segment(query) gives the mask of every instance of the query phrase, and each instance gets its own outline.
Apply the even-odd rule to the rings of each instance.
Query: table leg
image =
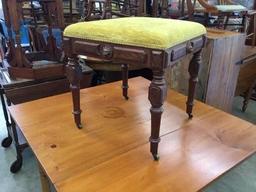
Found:
[[[67,77],[70,83],[70,88],[72,93],[73,105],[73,113],[76,125],[78,128],[82,128],[81,119],[81,112],[82,112],[80,108],[80,81],[82,77],[82,71],[81,67],[75,58],[75,57],[73,58],[69,58],[68,64],[66,69]]]
[[[5,148],[10,146],[12,142],[12,139],[9,128],[11,124],[10,125],[8,113],[6,107],[6,103],[4,97],[4,90],[2,89],[0,89],[0,95],[2,107],[3,112],[6,124],[8,136],[2,140],[2,144],[1,142],[2,147],[6,147]]]
[[[195,53],[194,54],[192,60],[190,62],[188,71],[189,71],[190,76],[189,83],[188,96],[187,103],[187,107],[186,111],[190,119],[191,118],[193,117],[192,113],[193,107],[194,98],[196,85],[198,81],[198,74],[201,62],[201,50]]]
[[[121,66],[122,70],[122,85],[123,97],[128,100],[129,99],[128,94],[128,87],[129,89],[128,82],[128,75],[129,71],[128,70],[128,65],[126,64],[124,64]]]
[[[6,107],[6,103],[4,97],[4,90],[2,89],[1,88],[0,93],[1,101],[3,113],[4,113],[4,117],[6,122],[6,126],[9,127],[11,125],[9,121],[9,118]]]
[[[149,100],[151,104],[152,105],[150,110],[151,114],[151,135],[149,140],[150,142],[150,151],[152,154],[154,158],[154,160],[158,160],[159,159],[158,152],[158,143],[160,142],[159,131],[160,133],[161,116],[163,111],[163,107],[162,106],[166,97],[167,89],[166,83],[164,77],[164,71],[162,70],[153,70],[153,79],[150,85],[149,90]]]
[[[42,169],[40,165],[37,167],[39,167],[39,171],[41,184],[42,192],[50,192],[50,187],[48,179],[46,175]]]
[[[16,124],[13,118],[11,116],[11,126],[14,139],[15,143],[16,155],[17,155],[16,159],[17,158],[12,164],[10,168],[10,170],[12,173],[16,173],[21,169],[23,161],[22,152],[23,148],[22,145],[19,144],[18,135],[17,131]]]

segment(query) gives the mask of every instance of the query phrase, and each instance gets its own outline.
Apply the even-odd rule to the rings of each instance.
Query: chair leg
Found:
[[[255,80],[246,93],[243,103],[242,111],[245,112],[247,108],[249,101],[252,95],[253,90],[256,85],[256,80]]]
[[[122,85],[123,97],[127,100],[129,99],[128,94],[128,87],[129,89],[128,82],[128,75],[129,71],[128,70],[128,65],[126,64],[124,64],[121,66],[122,70]]]
[[[240,30],[239,31],[239,32],[243,33],[247,30],[246,29],[247,18],[245,14],[242,16],[242,21],[241,26],[242,26]]]
[[[252,42],[252,46],[256,46],[256,15],[253,15],[253,19],[252,17],[253,21],[252,24],[253,22],[253,33]]]
[[[229,17],[230,19],[229,15],[227,16],[226,17],[224,23],[224,30],[226,30],[229,22]]]
[[[152,153],[154,160],[158,160],[159,159],[158,152],[158,143],[160,142],[159,131],[160,133],[161,116],[163,111],[163,107],[162,106],[166,97],[167,92],[167,88],[166,83],[164,78],[164,74],[163,70],[153,70],[153,79],[150,85],[149,89],[149,93],[148,97],[151,104],[152,105],[150,110],[151,114],[151,135],[149,139],[150,143],[150,152]]]
[[[190,75],[189,84],[188,94],[187,103],[187,107],[186,111],[190,120],[193,116],[192,114],[194,98],[196,85],[198,81],[198,75],[201,62],[201,50],[195,53],[194,54],[192,60],[190,61],[189,68],[188,70]]]
[[[208,27],[209,27],[210,23],[210,22],[209,19],[210,21],[209,17],[209,13],[204,13],[204,25]]]
[[[74,118],[76,125],[78,128],[82,128],[81,119],[81,112],[82,112],[80,108],[80,81],[82,77],[82,71],[81,67],[74,57],[73,58],[69,58],[68,64],[66,68],[66,71],[67,77],[70,83],[70,88],[72,93],[73,105],[73,112]]]

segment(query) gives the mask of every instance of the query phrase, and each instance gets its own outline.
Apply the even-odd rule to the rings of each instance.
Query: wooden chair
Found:
[[[188,16],[190,20],[195,20],[194,16],[196,12],[197,13],[202,14],[204,17],[204,24],[207,26],[218,26],[216,27],[226,29],[228,25],[229,26],[236,26],[236,29],[239,29],[239,31],[243,32],[245,31],[245,27],[246,21],[245,22],[247,12],[247,8],[241,5],[236,4],[230,0],[219,0],[217,5],[213,5],[211,4],[206,0],[197,0],[200,6],[199,8],[195,7],[196,3],[196,0],[192,1],[193,0],[187,0],[187,2]],[[229,22],[231,18],[241,18],[241,22],[235,23],[229,23]],[[217,21],[213,23],[211,23],[210,18],[210,16],[217,16]]]
[[[256,46],[256,10],[249,10],[247,14],[249,26],[248,24],[246,31],[247,35],[246,44],[252,46]]]
[[[62,51],[56,45],[55,39],[52,34],[52,27],[57,26],[63,29],[64,25],[62,7],[62,0],[41,0],[42,8],[43,9],[45,22],[47,23],[48,31],[49,35],[46,49],[40,52],[35,52],[25,53],[21,46],[20,23],[24,22],[24,18],[22,14],[22,5],[25,1],[11,0],[2,0],[4,14],[8,31],[9,40],[8,43],[8,47],[9,49],[6,56],[8,63],[6,62],[8,70],[12,78],[40,79],[50,78],[54,78],[64,76],[64,64],[62,61]]]
[[[256,11],[256,2],[254,2],[254,10],[249,11],[248,13],[249,21],[249,25],[247,29],[247,35],[246,44],[250,46],[256,46]],[[242,109],[243,112],[245,112],[249,103],[249,100],[252,99],[256,100],[256,95],[254,94],[253,94],[256,90],[256,78],[255,76],[255,80],[251,82],[246,91],[244,95],[244,99]],[[254,54],[256,54],[255,52]]]
[[[84,20],[89,21],[94,20],[105,19],[109,19],[115,17],[141,16],[146,14],[144,10],[143,4],[139,4],[141,3],[141,1],[135,0],[86,0],[85,3],[84,16],[85,14]]]
[[[123,96],[128,100],[128,79],[127,75],[128,69],[128,65],[140,66],[149,68],[153,70],[153,79],[149,88],[149,93],[148,97],[152,106],[150,110],[151,114],[151,125],[150,150],[155,160],[158,160],[158,144],[160,140],[159,136],[161,117],[163,110],[162,106],[165,99],[167,89],[164,77],[164,70],[175,63],[184,56],[193,52],[194,55],[189,67],[190,78],[189,83],[189,89],[187,105],[187,113],[192,119],[192,111],[194,94],[201,57],[201,51],[204,46],[206,29],[201,24],[185,21],[156,18],[134,17],[123,18],[86,22],[71,25],[66,28],[64,32],[64,49],[69,58],[67,69],[67,75],[70,81],[73,101],[73,112],[76,125],[78,128],[82,128],[81,120],[80,97],[80,86],[79,86],[81,70],[77,60],[77,55],[83,55],[109,60],[113,63],[122,67],[124,72],[123,79]]]

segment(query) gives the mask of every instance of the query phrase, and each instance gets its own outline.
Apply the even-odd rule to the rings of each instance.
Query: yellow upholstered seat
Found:
[[[64,30],[64,36],[89,40],[93,40],[112,43],[118,44],[127,45],[150,48],[163,50],[176,45],[182,43],[206,33],[206,30],[204,26],[198,23],[178,20],[157,18],[139,17],[125,17],[127,18],[122,18],[103,20],[87,22],[82,22],[70,25]]]

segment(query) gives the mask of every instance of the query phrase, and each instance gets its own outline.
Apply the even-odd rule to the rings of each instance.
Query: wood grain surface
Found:
[[[188,120],[185,110],[185,97],[173,91],[169,91],[162,120],[161,131],[161,140],[159,148],[160,161],[153,161],[149,152],[150,118],[149,108],[150,104],[147,98],[149,82],[142,78],[134,78],[129,80],[129,101],[124,100],[122,96],[121,82],[117,82],[87,89],[81,90],[81,99],[83,130],[76,129],[71,112],[72,105],[70,93],[55,96],[10,107],[9,110],[22,131],[43,169],[58,191],[142,191],[182,191],[187,192],[200,190],[208,184],[254,153],[256,146],[256,130],[254,125],[199,102],[195,103],[193,120]]]

